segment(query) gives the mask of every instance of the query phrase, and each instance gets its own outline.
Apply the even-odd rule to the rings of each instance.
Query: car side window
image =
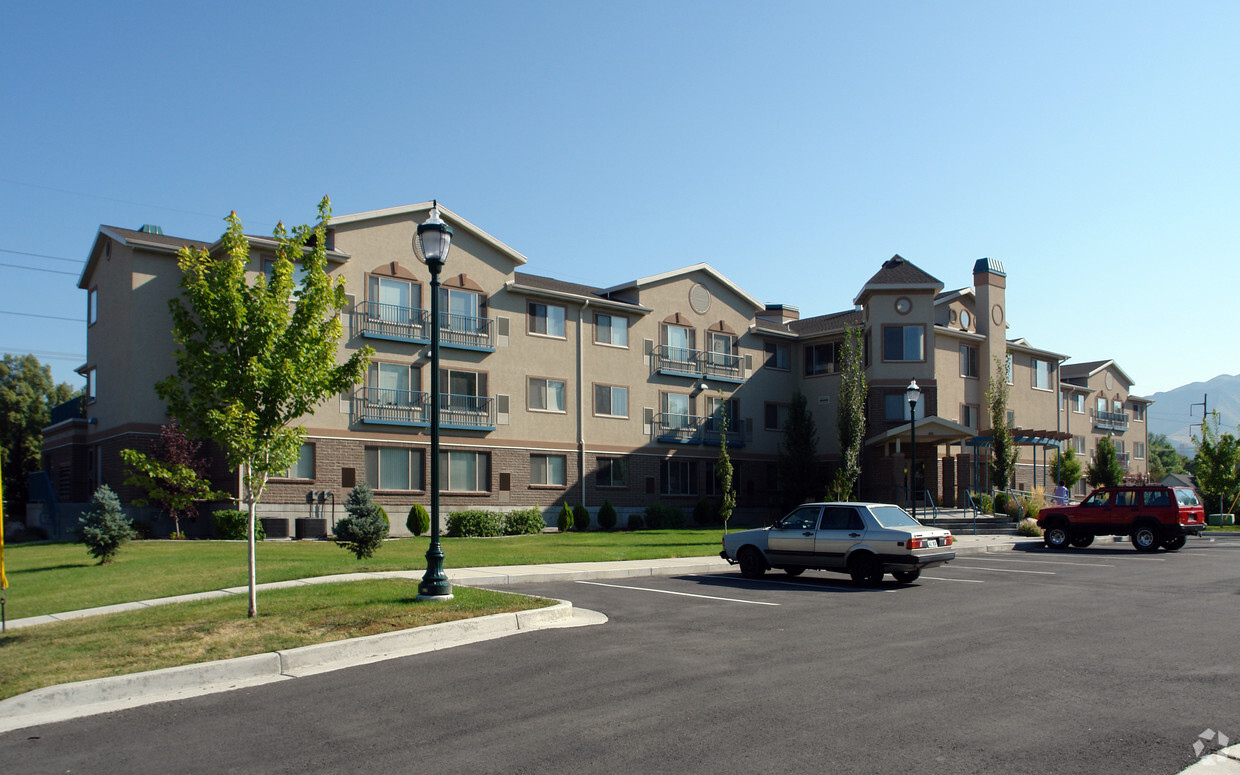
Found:
[[[855,517],[855,510],[850,507],[834,506],[834,507],[825,507],[820,529],[825,530],[837,530],[848,529],[849,525],[850,515]]]
[[[1090,507],[1105,506],[1109,500],[1110,494],[1109,492],[1099,492],[1091,495],[1084,501],[1080,504],[1083,506]]]
[[[1170,499],[1169,492],[1164,490],[1154,490],[1144,492],[1144,505],[1151,507],[1164,507],[1170,505]]]
[[[855,509],[849,508],[849,517],[847,529],[856,531],[859,530],[864,530],[864,523],[859,513]]]
[[[814,530],[818,521],[820,506],[802,506],[786,516],[778,523],[777,528],[788,530]]]
[[[1120,507],[1131,507],[1137,505],[1137,492],[1130,490],[1115,492],[1115,506]]]

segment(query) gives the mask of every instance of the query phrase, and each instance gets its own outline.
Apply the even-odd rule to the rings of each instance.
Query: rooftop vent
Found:
[[[141,232],[156,235],[163,235],[164,233],[161,227],[157,225],[145,224],[140,229]]]

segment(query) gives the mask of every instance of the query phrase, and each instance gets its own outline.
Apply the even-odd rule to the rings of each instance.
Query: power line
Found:
[[[79,259],[73,259],[41,254],[13,250],[0,248],[0,253],[4,253],[55,260],[65,262],[79,264],[85,264],[86,262]]]
[[[27,350],[23,348],[5,347],[0,347],[0,351],[11,355],[28,354],[48,359],[63,360],[83,360],[86,356],[81,353],[67,353],[38,350]]]
[[[218,213],[210,214],[173,208],[165,206],[136,202],[117,198],[46,186],[4,178],[0,178],[0,182],[53,192],[73,195],[147,208],[157,209],[189,215],[222,219]]]
[[[5,263],[0,263],[0,267],[4,267],[22,269],[32,271],[65,275],[76,277],[80,276],[78,272],[72,272],[35,267],[24,266]]]
[[[59,316],[54,316],[23,312],[16,312],[4,310],[0,310],[0,314],[4,314],[17,316],[67,321],[76,322],[85,322],[84,318],[75,318]]]

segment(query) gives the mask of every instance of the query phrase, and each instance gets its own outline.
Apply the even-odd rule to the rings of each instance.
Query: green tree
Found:
[[[1007,418],[1009,391],[1006,360],[997,356],[994,360],[995,367],[986,392],[986,396],[990,417],[992,442],[991,446],[992,452],[990,466],[993,488],[1004,489],[1008,487],[1015,473],[1019,453]]]
[[[5,512],[13,515],[24,514],[29,495],[28,477],[41,469],[42,430],[49,425],[51,409],[81,393],[65,383],[54,384],[49,366],[40,364],[35,356],[5,354],[0,362],[0,468],[3,472],[2,488]]]
[[[719,412],[720,422],[720,450],[715,469],[716,476],[720,484],[721,496],[719,507],[719,516],[723,523],[726,534],[728,522],[736,506],[736,491],[733,485],[734,469],[728,451],[728,434],[730,427],[730,414],[725,408]],[[721,407],[727,407],[722,398],[723,394],[721,389],[719,393]]]
[[[863,359],[864,353],[863,332],[861,327],[850,327],[845,335],[838,410],[838,435],[841,453],[840,466],[835,473],[831,488],[832,498],[836,500],[850,500],[861,472],[861,456],[866,424],[865,407],[867,388]]]
[[[326,197],[320,202],[317,224],[298,226],[290,234],[281,222],[274,231],[276,257],[269,282],[261,272],[249,282],[250,246],[236,212],[230,214],[219,254],[187,246],[178,253],[183,297],[170,300],[175,344],[176,373],[158,383],[155,390],[190,435],[215,440],[231,466],[242,473],[241,499],[248,511],[249,616],[257,616],[254,532],[257,506],[271,474],[285,470],[297,460],[305,429],[295,424],[328,397],[344,391],[362,380],[372,351],[368,346],[354,353],[341,365],[335,359],[342,328],[339,313],[347,305],[343,278],[333,282],[326,274],[326,229],[331,207]],[[299,287],[293,281],[294,263],[301,263],[305,275]]]
[[[362,482],[353,488],[346,499],[344,506],[349,515],[336,522],[335,533],[337,545],[352,552],[359,560],[369,558],[381,547],[389,532],[389,525],[383,514],[380,506],[373,499],[373,492],[366,483]]]
[[[1196,451],[1193,461],[1193,472],[1197,486],[1205,501],[1207,512],[1217,508],[1221,514],[1232,502],[1240,488],[1240,445],[1231,433],[1222,433],[1220,414],[1216,411],[1210,413],[1208,420],[1201,425],[1201,436],[1192,436]]]
[[[1057,452],[1051,468],[1053,482],[1063,482],[1070,491],[1082,477],[1082,466],[1081,461],[1077,459],[1074,449],[1069,447],[1061,452]]]
[[[199,503],[227,498],[229,494],[214,491],[204,475],[210,462],[198,456],[202,443],[190,440],[180,429],[175,422],[162,426],[160,435],[152,445],[149,455],[130,449],[121,450],[120,454],[127,467],[125,484],[142,489],[147,497],[134,499],[135,505],[144,506],[153,501],[174,519],[174,536],[182,536],[178,520],[196,516]]]
[[[79,519],[81,541],[87,545],[90,554],[99,559],[99,565],[111,562],[121,547],[136,536],[129,518],[124,515],[119,500],[113,491],[106,485],[102,485],[94,493],[90,507]]]
[[[1155,465],[1159,465],[1163,473],[1156,478],[1161,479],[1162,475],[1178,473],[1180,474],[1187,473],[1188,458],[1176,451],[1168,436],[1164,434],[1153,434],[1149,436],[1147,452],[1149,460],[1151,478],[1154,478]]]
[[[782,486],[785,505],[792,506],[811,500],[816,494],[822,492],[818,479],[816,424],[809,410],[806,397],[798,390],[793,394],[788,417],[784,427],[784,438],[780,444],[778,461],[780,482]]]
[[[1113,487],[1118,485],[1123,481],[1124,471],[1118,460],[1117,452],[1112,438],[1110,434],[1098,440],[1094,458],[1086,470],[1086,478],[1091,487]]]

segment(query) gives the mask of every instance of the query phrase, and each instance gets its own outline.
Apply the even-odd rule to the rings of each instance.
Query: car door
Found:
[[[1125,532],[1130,528],[1139,512],[1141,507],[1139,492],[1133,489],[1120,489],[1115,492],[1108,512],[1108,528],[1114,532]]]
[[[814,543],[814,552],[818,565],[822,567],[844,567],[849,549],[863,541],[866,532],[863,520],[856,507],[844,505],[827,505],[824,509]]]
[[[772,565],[812,565],[815,548],[815,532],[822,506],[810,504],[801,506],[777,522],[768,532],[768,542],[767,555]]]

